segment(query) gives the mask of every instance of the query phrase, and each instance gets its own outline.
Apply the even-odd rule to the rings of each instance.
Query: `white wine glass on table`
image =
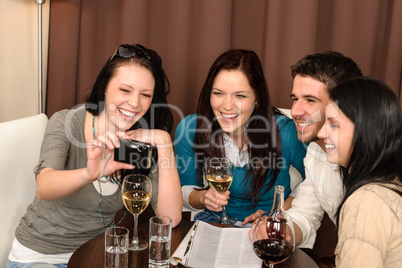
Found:
[[[257,222],[253,233],[252,242],[254,251],[259,258],[263,260],[265,265],[271,268],[276,264],[284,262],[291,255],[295,248],[295,240],[293,222],[290,216],[283,212],[284,186],[275,186],[275,194],[273,207],[271,211],[262,215]]]
[[[228,159],[219,157],[208,158],[204,166],[204,174],[207,181],[211,188],[218,193],[221,194],[225,193],[230,187],[232,183],[233,179],[233,173],[232,166]],[[225,205],[222,205],[222,217],[215,220],[214,222],[223,224],[232,225],[236,223],[237,219],[235,218],[229,218],[226,213]]]
[[[132,174],[125,177],[123,181],[122,188],[122,194],[123,202],[126,208],[134,217],[134,227],[133,238],[129,246],[129,250],[141,250],[146,249],[148,245],[147,241],[138,238],[138,217],[148,206],[151,200],[152,192],[152,186],[150,178],[144,175],[136,174]]]

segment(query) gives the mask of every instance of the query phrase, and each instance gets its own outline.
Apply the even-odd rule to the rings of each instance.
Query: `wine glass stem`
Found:
[[[222,221],[227,221],[228,219],[226,212],[225,206],[223,204],[222,209]]]
[[[133,217],[134,215],[134,228],[133,237],[132,244],[135,245],[133,244],[137,244],[139,243],[138,236],[138,215],[134,214]]]

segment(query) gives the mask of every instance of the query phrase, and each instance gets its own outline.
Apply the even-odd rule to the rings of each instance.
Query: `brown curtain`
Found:
[[[182,114],[187,115],[196,111],[198,96],[209,68],[215,58],[226,50],[242,48],[256,51],[262,62],[268,83],[273,105],[280,107],[291,108],[290,96],[292,83],[289,67],[302,57],[311,53],[327,50],[335,50],[353,58],[358,64],[365,75],[378,77],[387,83],[396,92],[402,104],[401,81],[402,41],[402,1],[398,0],[125,0],[51,0],[50,26],[47,115],[51,116],[56,111],[83,103],[99,72],[105,62],[120,43],[139,43],[155,50],[160,54],[171,85],[171,92],[167,100],[178,108],[175,112],[175,126]]]

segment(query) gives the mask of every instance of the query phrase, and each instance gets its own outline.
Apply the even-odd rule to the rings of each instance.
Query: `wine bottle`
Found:
[[[272,208],[270,212],[267,212],[261,216],[256,225],[253,232],[253,247],[256,255],[264,261],[265,265],[269,265],[270,268],[273,268],[275,264],[285,261],[290,256],[294,249],[295,245],[294,241],[295,241],[293,224],[291,218],[284,210],[284,195],[285,187],[279,185],[275,187],[275,193]]]
[[[276,185],[278,186],[275,186],[275,192],[273,201],[273,205],[271,210],[269,214],[269,216],[275,216],[282,213],[284,210],[283,203],[284,205],[284,193],[285,189],[284,186],[280,185]]]
[[[283,214],[284,208],[283,206],[284,202],[284,194],[285,188],[281,185],[277,185],[275,188],[275,193],[273,201],[273,205],[271,210],[268,215],[267,226],[267,230],[269,238],[282,239],[284,238],[286,226],[286,220]]]

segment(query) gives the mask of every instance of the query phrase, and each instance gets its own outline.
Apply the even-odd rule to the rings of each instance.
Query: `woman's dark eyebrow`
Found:
[[[249,94],[251,93],[245,90],[240,90],[233,93],[236,94]],[[224,92],[223,91],[217,88],[212,88],[211,91],[214,90],[216,90],[220,92]]]

